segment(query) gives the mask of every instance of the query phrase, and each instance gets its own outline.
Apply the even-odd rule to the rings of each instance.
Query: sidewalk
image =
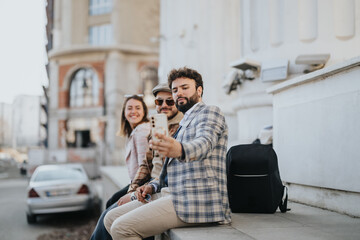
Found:
[[[291,239],[304,240],[314,239],[339,240],[349,239],[360,240],[360,218],[354,218],[337,213],[296,203],[291,202],[287,205],[292,210],[286,213],[282,213],[278,212],[274,214],[239,214],[241,213],[232,214],[232,222],[231,226],[204,227],[192,228],[182,228],[169,230],[168,234],[171,240],[197,240],[201,239],[212,240],[230,240],[234,239],[245,240],[287,240]]]
[[[181,228],[169,230],[166,235],[172,240],[250,240],[293,240],[291,239],[304,240],[322,239],[331,240],[360,240],[360,218],[354,218],[334,212],[329,211],[292,202],[288,202],[288,207],[291,211],[284,213],[277,212],[274,214],[248,214],[232,213],[232,224],[224,226],[199,227],[189,228]],[[103,167],[102,170],[105,188],[105,192],[113,193],[117,189],[128,182],[127,172],[125,167],[113,167]]]

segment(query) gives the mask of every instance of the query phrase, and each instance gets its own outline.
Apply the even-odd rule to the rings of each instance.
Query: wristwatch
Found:
[[[131,199],[130,197],[131,201],[137,200],[137,197],[135,196],[135,192],[132,192],[131,195]]]

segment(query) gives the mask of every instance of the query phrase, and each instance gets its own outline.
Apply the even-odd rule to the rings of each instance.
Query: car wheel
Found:
[[[30,214],[27,213],[27,220],[28,224],[31,224],[36,223],[36,215]]]

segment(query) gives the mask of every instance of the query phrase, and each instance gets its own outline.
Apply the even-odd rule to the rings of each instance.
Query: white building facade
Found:
[[[273,144],[278,155],[282,180],[289,185],[291,200],[301,202],[346,213],[350,215],[360,216],[356,202],[360,201],[360,186],[358,156],[355,146],[343,148],[338,148],[349,142],[355,144],[360,133],[359,125],[355,120],[360,118],[359,107],[359,86],[360,75],[358,71],[360,51],[360,0],[289,0],[229,0],[171,1],[161,0],[160,56],[159,74],[161,81],[165,82],[167,73],[173,68],[185,66],[194,68],[202,74],[204,82],[204,102],[217,105],[224,111],[229,127],[229,147],[236,144],[250,143],[257,138],[260,130],[266,126],[273,126],[274,136]],[[228,78],[234,70],[240,77],[240,84],[228,96],[225,92],[223,86],[235,79]],[[245,75],[245,70],[252,70],[252,76]],[[328,121],[330,116],[332,121],[322,125],[319,123]],[[351,127],[345,128],[340,128],[344,124]]]
[[[40,121],[41,111],[40,96],[32,96],[20,95],[15,98],[12,105],[12,148],[19,148],[36,147],[41,146],[41,130]]]
[[[13,115],[12,110],[13,112],[12,105],[10,104],[4,103],[0,103],[0,146],[3,147],[11,147],[12,145],[12,128],[13,124],[12,123]]]
[[[158,44],[149,40],[159,34],[159,0],[144,1],[122,0],[102,0],[98,1],[88,0],[49,0],[48,21],[52,26],[51,32],[52,48],[48,50],[49,64],[49,152],[48,161],[63,162],[67,161],[84,163],[94,165],[124,164],[124,139],[116,136],[120,123],[121,110],[125,95],[145,93],[152,103],[151,88],[157,84],[158,52]]]

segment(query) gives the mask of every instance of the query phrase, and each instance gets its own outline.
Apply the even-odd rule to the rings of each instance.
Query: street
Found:
[[[0,240],[48,240],[52,239],[65,240],[72,240],[88,239],[96,223],[97,217],[90,216],[85,213],[71,213],[41,216],[36,224],[29,225],[26,220],[26,187],[28,182],[27,178],[21,176],[16,166],[13,166],[9,169],[0,173]]]

